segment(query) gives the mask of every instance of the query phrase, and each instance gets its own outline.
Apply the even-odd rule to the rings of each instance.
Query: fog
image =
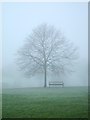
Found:
[[[25,43],[25,39],[29,36],[33,28],[34,28],[43,23],[47,23],[48,24],[53,25],[62,32],[67,39],[73,41],[74,45],[78,47],[79,55],[79,60],[78,58],[77,63],[75,66],[75,72],[68,74],[64,75],[60,74],[59,76],[50,74],[47,75],[47,81],[48,79],[47,86],[49,81],[54,80],[63,80],[66,87],[67,86],[87,86],[88,84],[88,3],[51,3],[47,2],[49,3],[3,3],[2,6],[2,14],[3,28],[2,33],[3,39],[2,43],[3,50],[2,55],[3,66],[2,70],[3,74],[2,82],[3,84],[3,88],[7,88],[28,87],[43,87],[44,79],[44,75],[42,74],[36,75],[31,78],[26,78],[22,72],[18,70],[18,66],[16,64],[16,60],[17,56],[16,54],[18,49]]]

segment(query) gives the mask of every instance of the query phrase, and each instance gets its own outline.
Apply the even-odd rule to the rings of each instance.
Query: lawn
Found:
[[[0,94],[0,120],[2,117],[2,94]]]
[[[60,88],[56,87],[58,88],[26,88],[8,89],[3,89],[3,93],[2,97],[3,101],[2,106],[2,114],[3,118],[88,118],[88,88],[86,87],[68,87]]]

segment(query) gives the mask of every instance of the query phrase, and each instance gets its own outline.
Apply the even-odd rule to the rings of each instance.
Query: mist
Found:
[[[67,39],[72,41],[74,45],[78,47],[79,55],[79,59],[78,59],[76,64],[75,65],[75,72],[66,74],[65,75],[61,74],[57,76],[56,74],[49,74],[48,72],[47,79],[47,87],[49,81],[57,80],[63,80],[66,87],[67,86],[88,86],[88,11],[88,3],[3,3],[2,12],[3,10],[3,17],[2,15],[3,23],[3,31],[2,29],[3,36],[3,40],[2,44],[3,50],[2,56],[3,66],[2,73],[3,71],[3,79],[2,77],[3,88],[7,88],[36,87],[43,87],[44,81],[44,77],[43,73],[41,74],[36,74],[35,76],[28,78],[22,73],[24,72],[19,71],[17,64],[16,65],[17,53],[18,49],[24,45],[25,41],[25,40],[30,34],[33,28],[34,28],[40,24],[45,23],[52,25],[53,25],[61,31]]]

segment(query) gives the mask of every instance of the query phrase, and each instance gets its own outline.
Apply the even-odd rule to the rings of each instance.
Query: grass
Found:
[[[2,94],[0,94],[0,120],[2,117]]]
[[[3,118],[88,118],[88,88],[86,87],[66,87],[64,88],[26,88],[8,89],[4,89],[3,92],[2,99],[3,97],[2,110],[2,114]]]

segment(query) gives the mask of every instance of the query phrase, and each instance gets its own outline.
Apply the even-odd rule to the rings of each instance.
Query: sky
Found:
[[[59,76],[64,80],[66,86],[84,86],[88,85],[88,3],[86,2],[81,2],[73,3],[69,2],[65,3],[65,2],[60,3],[54,2],[55,3],[49,2],[34,2],[24,3],[26,2],[21,3],[17,2],[18,3],[2,3],[2,30],[2,35],[3,39],[2,44],[2,55],[3,69],[2,67],[3,73],[3,77],[2,81],[3,83],[3,87],[32,87],[43,86],[43,75],[33,76],[35,77],[30,78],[26,78],[21,71],[18,70],[18,66],[16,64],[17,53],[18,49],[24,45],[25,41],[25,40],[30,34],[34,28],[43,23],[46,23],[54,26],[62,32],[67,39],[73,41],[74,45],[78,47],[79,54],[79,58],[77,61],[76,68],[76,72],[72,74],[63,76]],[[48,75],[48,81],[52,79],[58,79],[57,76],[53,76]]]

